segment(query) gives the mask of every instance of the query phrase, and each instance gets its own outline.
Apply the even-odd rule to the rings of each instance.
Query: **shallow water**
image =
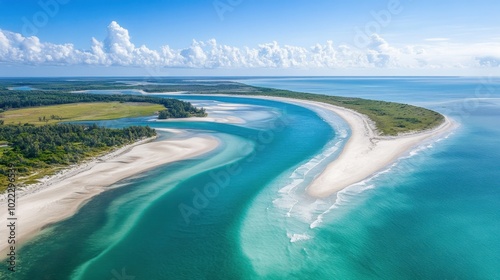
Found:
[[[349,134],[349,129],[341,120],[300,107],[273,101],[223,97],[182,97],[202,104],[229,107],[228,103],[244,105],[251,109],[237,115],[248,122],[241,124],[151,122],[149,117],[101,122],[105,126],[118,127],[133,124],[148,125],[159,128],[182,128],[194,133],[205,133],[220,138],[223,144],[217,151],[197,158],[167,165],[119,183],[86,204],[74,217],[47,228],[44,233],[18,251],[20,263],[14,279],[119,279],[129,275],[139,279],[466,279],[500,279],[500,241],[498,235],[500,228],[500,187],[499,183],[500,129],[497,124],[500,119],[500,80],[490,80],[487,84],[473,78],[372,78],[288,79],[243,80],[250,84],[313,92],[398,101],[424,106],[446,113],[460,123],[458,130],[436,142],[425,144],[372,178],[348,188],[329,198],[318,200],[303,195],[304,188],[326,163],[337,155]],[[221,116],[234,113],[226,110],[218,111]],[[335,123],[335,132],[326,122]],[[161,137],[176,137],[167,133]]]

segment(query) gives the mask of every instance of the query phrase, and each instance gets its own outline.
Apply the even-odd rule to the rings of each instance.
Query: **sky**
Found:
[[[230,75],[275,76],[286,75],[472,75],[500,75],[500,0],[461,1],[441,0],[360,0],[356,1],[336,0],[305,1],[301,0],[151,0],[145,1],[115,0],[0,0],[0,76],[160,76],[183,75],[197,76]]]

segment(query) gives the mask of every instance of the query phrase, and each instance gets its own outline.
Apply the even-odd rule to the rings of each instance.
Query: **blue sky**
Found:
[[[41,0],[37,1],[3,0],[0,4],[0,76],[37,75],[255,75],[261,73],[265,75],[394,75],[398,74],[475,75],[498,75],[500,63],[500,2],[491,0],[478,1],[380,0],[341,1],[333,0],[308,1],[292,0],[285,1],[257,0],[157,0],[143,1],[121,0]]]

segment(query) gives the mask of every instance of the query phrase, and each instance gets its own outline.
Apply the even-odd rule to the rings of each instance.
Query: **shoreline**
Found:
[[[73,216],[83,205],[93,197],[109,189],[109,186],[122,180],[142,173],[158,166],[195,157],[214,150],[219,144],[219,140],[209,136],[197,136],[188,138],[157,141],[151,142],[155,138],[148,138],[124,147],[105,155],[61,171],[40,183],[29,186],[25,189],[20,189],[16,195],[16,249],[31,239],[45,227]],[[0,254],[5,255],[11,245],[3,241],[0,246]],[[0,201],[0,207],[6,207],[5,194]],[[7,211],[3,211],[0,215],[0,219],[7,220]]]
[[[444,122],[438,126],[431,129],[412,133],[407,133],[397,136],[379,136],[372,120],[360,113],[350,109],[316,101],[310,101],[276,97],[269,97],[269,99],[286,102],[302,106],[306,105],[316,107],[327,110],[334,113],[343,119],[349,126],[351,134],[343,149],[337,158],[328,164],[326,168],[315,178],[306,189],[306,193],[312,197],[323,198],[332,195],[345,188],[369,178],[409,152],[416,146],[449,132],[456,127],[455,123],[445,116]]]
[[[138,141],[121,147],[102,155],[85,160],[79,163],[73,164],[63,168],[51,175],[38,179],[38,183],[26,185],[17,190],[16,191],[16,198],[18,199],[24,196],[32,194],[40,191],[51,186],[51,185],[90,169],[98,163],[115,157],[128,151],[134,147],[143,144],[151,142],[158,138],[158,136],[153,136],[153,137],[142,139]],[[0,206],[7,200],[7,194],[5,193],[0,194]]]
[[[457,124],[445,116],[444,122],[438,126],[430,129],[416,132],[409,132],[396,136],[380,136],[373,121],[369,117],[351,109],[317,101],[312,101],[282,97],[268,96],[258,96],[250,95],[246,96],[223,94],[197,94],[203,96],[224,96],[236,98],[250,98],[271,100],[293,104],[310,109],[314,111],[314,107],[332,112],[342,118],[348,125],[351,131],[351,135],[338,157],[329,164],[310,184],[306,189],[306,193],[312,197],[321,198],[330,196],[347,187],[369,178],[409,152],[416,146],[447,133],[456,128]]]

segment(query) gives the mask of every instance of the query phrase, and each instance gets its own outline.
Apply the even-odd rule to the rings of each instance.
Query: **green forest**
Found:
[[[0,192],[7,187],[7,168],[10,164],[14,165],[18,172],[19,182],[31,183],[44,176],[52,173],[58,168],[79,162],[84,159],[101,154],[117,147],[132,143],[142,139],[156,136],[155,130],[148,127],[134,126],[122,129],[113,129],[101,127],[96,125],[64,124],[37,126],[25,124],[27,125],[0,125],[0,140],[8,144],[8,148],[3,148],[0,158]],[[27,178],[35,172],[37,176]],[[25,176],[27,180],[22,180]]]

